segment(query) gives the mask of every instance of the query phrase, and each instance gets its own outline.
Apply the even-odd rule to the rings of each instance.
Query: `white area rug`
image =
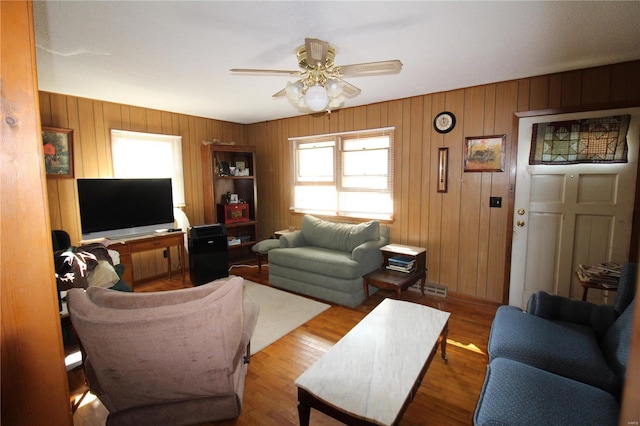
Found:
[[[251,340],[251,354],[253,355],[316,316],[330,307],[330,305],[285,292],[268,286],[245,280],[244,285],[244,298],[252,301],[260,306],[260,310],[255,330]]]

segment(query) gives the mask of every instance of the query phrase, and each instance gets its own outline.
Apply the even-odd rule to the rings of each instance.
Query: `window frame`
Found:
[[[144,177],[153,178],[168,177],[172,178],[172,187],[174,207],[183,207],[186,205],[185,201],[184,178],[182,154],[182,136],[178,135],[174,135],[162,134],[139,132],[115,129],[111,129],[110,133],[111,141],[112,167],[112,174],[114,178],[140,178]],[[148,175],[143,175],[126,171],[118,171],[118,167],[116,166],[118,155],[116,151],[123,148],[118,146],[121,141],[139,141],[147,143],[167,143],[171,144],[171,157],[170,162],[174,165],[170,173],[165,173],[166,170],[156,169]]]
[[[292,205],[290,209],[297,213],[313,213],[327,216],[346,217],[364,219],[375,219],[392,221],[394,216],[394,137],[395,127],[384,128],[301,137],[294,137],[290,138],[292,154],[292,186],[291,195]],[[345,145],[350,141],[361,139],[374,138],[378,137],[388,137],[388,147],[378,147],[374,146],[365,150],[370,151],[387,151],[387,164],[385,188],[379,188],[348,186],[344,186],[345,174],[345,154],[359,151],[355,149],[346,149]],[[333,174],[331,180],[320,180],[300,179],[300,145],[325,144],[333,141]],[[335,198],[331,208],[323,209],[312,208],[307,205],[301,205],[296,198],[296,190],[307,186],[323,187],[329,189],[334,188]],[[377,212],[367,211],[346,211],[346,202],[340,199],[351,194],[378,194],[386,198],[389,206],[389,211],[382,210]]]

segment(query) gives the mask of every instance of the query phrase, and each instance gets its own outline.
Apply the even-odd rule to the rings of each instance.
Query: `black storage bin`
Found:
[[[190,274],[191,282],[195,285],[201,285],[217,279],[229,276],[228,248],[227,247],[227,234],[225,226],[221,224],[214,224],[210,225],[203,225],[190,227],[188,240],[189,252]]]

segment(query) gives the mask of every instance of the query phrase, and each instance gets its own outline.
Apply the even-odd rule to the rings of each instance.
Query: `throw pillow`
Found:
[[[348,243],[351,227],[352,225],[348,224],[333,222],[320,219],[310,215],[306,215],[303,217],[301,229],[304,239],[309,245],[333,250],[344,251],[349,251],[349,247]]]
[[[90,286],[105,288],[109,288],[116,284],[120,279],[114,268],[108,261],[104,260],[99,260],[97,266],[93,270],[88,273],[86,278],[89,285]]]
[[[380,227],[378,221],[369,221],[352,226],[348,241],[348,245],[349,251],[353,251],[356,247],[368,241],[377,240],[380,238]]]

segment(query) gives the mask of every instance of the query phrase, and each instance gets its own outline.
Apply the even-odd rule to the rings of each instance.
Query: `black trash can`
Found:
[[[189,228],[188,242],[189,250],[190,278],[193,285],[201,285],[217,279],[229,276],[227,237],[226,227],[222,224],[205,225],[193,226]]]

